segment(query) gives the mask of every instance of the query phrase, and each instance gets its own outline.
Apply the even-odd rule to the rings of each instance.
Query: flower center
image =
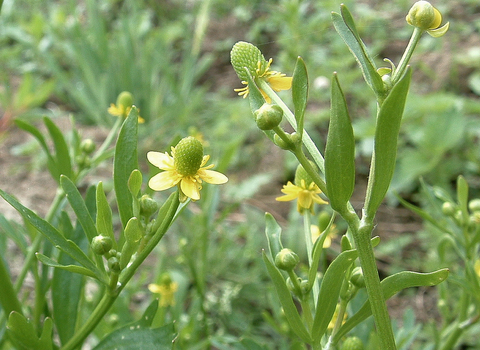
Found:
[[[203,147],[200,141],[191,136],[183,139],[179,142],[175,148],[174,160],[174,164],[175,168],[180,175],[185,176],[195,176],[200,167],[203,159]]]

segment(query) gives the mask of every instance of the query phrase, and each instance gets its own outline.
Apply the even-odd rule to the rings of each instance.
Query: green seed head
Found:
[[[190,136],[183,139],[179,142],[175,148],[174,157],[174,161],[175,167],[178,173],[184,176],[192,176],[196,174],[200,167],[203,159],[203,146],[200,141],[193,137]]]
[[[131,107],[133,104],[133,97],[131,93],[127,91],[123,91],[118,95],[116,103],[117,107],[123,106],[125,108]]]
[[[268,64],[261,52],[257,47],[251,44],[246,42],[241,41],[236,43],[233,47],[231,51],[231,63],[239,78],[243,81],[247,81],[247,74],[244,69],[247,68],[251,75],[255,77],[258,66],[258,62],[261,62],[261,72],[264,72]]]

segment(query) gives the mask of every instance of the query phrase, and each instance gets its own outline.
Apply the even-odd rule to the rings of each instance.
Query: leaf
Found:
[[[293,75],[292,84],[292,95],[294,107],[294,113],[298,128],[297,127],[297,131],[299,135],[303,135],[304,116],[307,103],[308,93],[308,76],[305,63],[301,57],[298,56]]]
[[[35,329],[32,323],[28,320],[24,316],[17,312],[13,311],[9,316],[7,324],[7,333],[9,334],[9,338],[15,343],[17,350],[53,350],[52,339],[52,335],[53,323],[52,319],[47,317],[44,322],[42,332],[40,338],[38,337]]]
[[[304,324],[292,299],[291,294],[286,285],[285,279],[277,268],[273,264],[263,251],[262,253],[264,262],[267,268],[267,270],[271,278],[283,309],[286,318],[293,332],[301,339],[305,342],[311,344],[312,340],[310,335]]]
[[[65,344],[74,334],[78,317],[80,300],[83,294],[84,275],[57,268],[53,272],[53,276],[51,285],[53,310],[53,318],[55,323],[55,327],[61,342],[61,344]],[[87,239],[79,223],[74,230],[67,212],[62,212],[59,223],[60,227],[66,238],[70,239],[76,243],[80,248],[87,248],[88,244]],[[61,251],[58,257],[58,263],[64,265],[71,265],[75,262],[71,257]]]
[[[357,250],[349,250],[343,252],[336,257],[327,269],[321,283],[312,331],[313,342],[319,342],[321,338],[327,330],[327,327],[334,314],[344,277],[346,272],[358,255]]]
[[[143,179],[142,178],[142,174],[138,169],[134,169],[130,175],[128,182],[128,187],[132,196],[137,197],[139,192],[141,189]]]
[[[113,178],[114,176],[114,187],[120,216],[123,227],[125,227],[128,221],[133,215],[132,198],[131,194],[128,190],[128,180],[132,172],[138,168],[137,143],[138,119],[138,110],[134,105],[128,116],[124,122],[120,131],[115,149]]]
[[[72,208],[74,211],[90,243],[91,243],[93,238],[98,235],[96,227],[94,222],[83,199],[76,186],[68,177],[62,175],[60,179],[60,183]]]
[[[175,328],[173,323],[154,329],[150,328],[158,307],[158,300],[154,300],[147,309],[141,319],[135,322],[122,327],[107,335],[93,350],[142,350],[146,349],[167,350],[173,349],[174,343],[176,336]]]
[[[362,71],[365,80],[378,97],[382,98],[385,93],[385,88],[382,79],[378,73],[376,67],[365,46],[358,33],[352,17],[347,7],[342,4],[341,7],[341,15],[334,12],[332,14],[332,19],[335,29],[345,42],[357,61]]]
[[[267,239],[272,260],[274,260],[276,256],[283,248],[281,240],[281,228],[278,224],[275,219],[270,213],[265,213],[265,222],[266,226],[265,228],[265,232]]]
[[[408,68],[405,74],[398,83],[394,86],[389,94],[380,108],[377,118],[376,126],[374,152],[372,156],[372,164],[369,177],[365,205],[366,216],[373,218],[378,208],[383,200],[390,185],[394,170],[396,161],[397,147],[397,141],[404,108],[409,88],[412,71]]]
[[[58,230],[49,223],[21,204],[11,196],[0,189],[0,195],[43,235],[52,242],[53,245],[66,253],[83,266],[92,271],[94,271],[98,279],[102,281],[102,275],[95,265],[75,243],[70,240],[68,240],[58,232]]]
[[[43,119],[46,126],[54,143],[56,163],[58,172],[58,175],[64,175],[71,178],[73,173],[69,151],[69,148],[60,129],[47,117],[44,117]]]
[[[334,74],[332,79],[331,100],[331,115],[327,138],[325,154],[325,173],[327,192],[328,198],[333,209],[341,213],[347,210],[347,204],[353,192],[355,183],[355,141],[351,122],[344,95],[342,91],[336,74]]]
[[[420,273],[408,271],[403,271],[388,277],[381,281],[381,286],[385,300],[388,299],[400,291],[407,288],[422,286],[433,286],[439,284],[447,278],[449,273],[449,269],[443,269],[429,273]],[[372,314],[369,301],[367,300],[360,310],[345,322],[334,337],[333,343],[335,344],[352,329]]]
[[[94,272],[84,267],[76,265],[65,265],[61,264],[54,260],[40,253],[36,253],[36,256],[39,261],[48,266],[63,269],[67,271],[84,275],[91,277],[96,278],[96,276]]]
[[[128,222],[126,226],[124,234],[125,238],[125,243],[122,248],[121,253],[120,265],[122,269],[126,267],[130,260],[130,259],[137,249],[138,245],[140,241],[143,236],[143,231],[141,227],[137,218],[133,216]]]
[[[103,189],[103,183],[99,182],[96,189],[96,205],[97,209],[96,222],[97,233],[111,238],[113,243],[112,249],[117,249],[117,245],[113,230],[112,211],[109,204]]]
[[[247,80],[249,91],[249,98],[250,106],[252,113],[253,113],[261,107],[262,107],[265,102],[265,100],[262,94],[257,86],[248,69],[246,69],[247,76]]]

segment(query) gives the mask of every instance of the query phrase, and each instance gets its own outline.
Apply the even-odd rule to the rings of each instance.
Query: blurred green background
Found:
[[[159,248],[157,258],[116,305],[114,316],[95,331],[98,337],[121,322],[137,317],[151,296],[144,285],[153,282],[164,271],[169,271],[180,284],[176,306],[164,317],[178,321],[180,349],[289,349],[295,347],[278,336],[290,332],[279,308],[262,264],[260,250],[265,247],[263,213],[269,209],[285,227],[284,240],[294,250],[303,246],[295,238],[300,229],[294,206],[276,205],[274,200],[284,183],[292,177],[296,165],[293,159],[270,144],[256,128],[247,103],[232,91],[241,85],[229,62],[229,50],[239,39],[258,45],[267,59],[273,57],[273,68],[291,75],[297,56],[303,56],[309,72],[310,96],[306,119],[311,136],[323,152],[329,117],[329,84],[333,71],[337,72],[348,101],[357,141],[357,167],[359,194],[352,200],[361,199],[373,143],[376,109],[372,93],[366,86],[354,59],[331,25],[330,12],[339,10],[340,1],[262,0],[163,0],[56,0],[4,0],[0,21],[0,125],[3,139],[14,132],[13,119],[20,118],[33,122],[45,115],[59,120],[73,114],[80,128],[93,126],[107,130],[116,120],[105,111],[121,91],[130,91],[146,123],[140,126],[141,142],[139,146],[141,163],[146,170],[145,152],[151,150],[166,151],[174,140],[190,134],[201,135],[208,143],[206,153],[211,154],[217,169],[229,175],[230,183],[219,188],[206,188],[205,198],[190,209]],[[400,135],[397,167],[391,189],[408,199],[419,202],[419,179],[452,190],[456,177],[462,173],[469,182],[473,197],[480,194],[480,5],[477,0],[432,2],[450,23],[450,31],[442,38],[423,37],[412,60],[413,80]],[[353,14],[362,37],[379,66],[389,66],[381,60],[386,57],[397,63],[413,30],[404,20],[413,1],[343,1]],[[429,248],[428,238],[406,260],[399,256],[385,262],[384,273],[412,267],[421,270]],[[412,324],[405,336],[418,346],[429,337]],[[396,317],[406,326],[419,316],[402,310]],[[416,239],[410,234],[396,242],[406,249]],[[387,213],[393,215],[397,201],[389,194]],[[27,154],[33,155],[39,150],[25,147]],[[388,256],[392,247],[387,244],[382,254]],[[287,91],[280,95],[290,102]]]

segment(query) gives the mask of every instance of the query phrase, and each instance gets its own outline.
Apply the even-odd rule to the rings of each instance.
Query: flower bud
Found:
[[[356,287],[360,289],[365,287],[365,282],[362,269],[360,268],[362,267],[355,267],[352,272],[352,274],[350,278],[350,282]]]
[[[91,139],[84,139],[81,143],[80,148],[82,152],[86,154],[90,154],[95,150],[96,146],[93,140]]]
[[[411,25],[419,28],[423,30],[435,29],[439,27],[442,21],[442,17],[439,11],[435,8],[427,1],[417,1],[412,7],[408,13],[406,17],[406,21]]]
[[[480,199],[472,199],[468,204],[469,210],[472,212],[480,212]]]
[[[282,120],[283,114],[283,110],[278,105],[274,105],[266,103],[260,108],[254,114],[258,128],[262,130],[271,130],[279,125]]]
[[[192,176],[196,174],[200,167],[203,160],[203,146],[201,142],[195,138],[191,136],[184,138],[178,143],[174,149],[174,161],[175,167],[178,173],[184,176]]]
[[[121,271],[121,268],[119,259],[116,257],[110,257],[107,262],[109,267],[110,271],[115,272],[117,273]]]
[[[116,102],[116,106],[118,107],[122,106],[126,109],[125,110],[133,105],[133,96],[130,92],[126,91],[122,91],[118,96]]]
[[[258,69],[261,73],[268,67],[268,63],[265,59],[260,50],[255,46],[251,44],[246,42],[240,41],[235,44],[232,49],[230,54],[231,56],[231,61],[232,65],[238,76],[242,81],[247,81],[247,74],[244,68],[247,68],[251,75],[255,78]]]
[[[148,218],[149,217],[158,209],[158,205],[157,202],[148,195],[144,194],[140,199],[140,214]]]
[[[106,253],[107,258],[114,257],[116,257],[117,253],[118,253],[116,249],[110,249],[107,254]]]
[[[454,215],[456,210],[454,204],[450,202],[444,202],[442,206],[442,213],[447,216],[452,216]]]
[[[275,144],[279,147],[284,150],[290,150],[292,147],[281,138],[278,134],[274,134],[274,136],[273,140]]]
[[[289,271],[293,270],[298,263],[299,262],[299,258],[297,254],[290,249],[286,248],[284,248],[276,255],[275,259],[275,263],[276,267],[282,270]]]
[[[342,345],[341,350],[364,350],[364,346],[360,338],[353,336],[355,337],[349,337],[344,341]]]
[[[113,243],[111,238],[107,236],[99,235],[95,236],[92,240],[91,247],[94,253],[98,255],[102,255],[106,254],[111,250]]]

